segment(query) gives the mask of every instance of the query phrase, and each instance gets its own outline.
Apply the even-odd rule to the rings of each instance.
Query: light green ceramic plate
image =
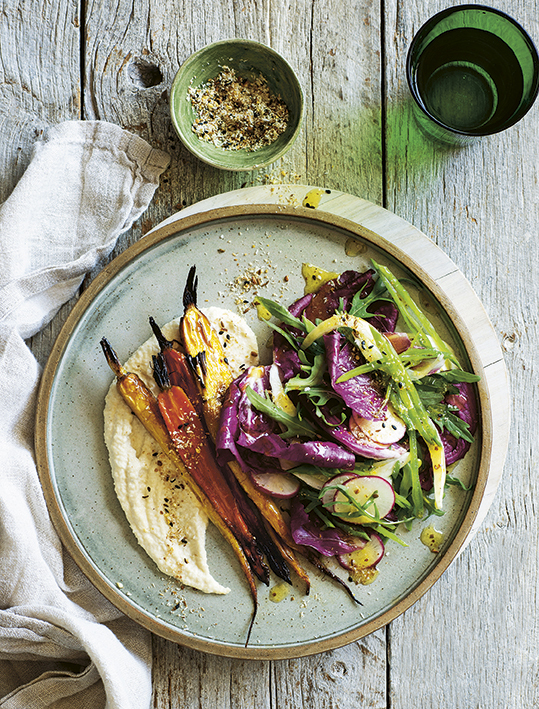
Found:
[[[177,73],[172,85],[170,97],[171,118],[177,134],[189,151],[208,164],[223,169],[238,171],[260,168],[275,162],[289,150],[300,132],[303,115],[303,95],[301,87],[291,66],[274,50],[262,44],[245,39],[232,39],[214,43],[196,52],[186,60]],[[285,100],[290,114],[286,130],[272,143],[254,151],[225,149],[200,139],[192,130],[195,112],[188,97],[188,91],[191,86],[198,87],[218,75],[224,66],[234,69],[239,77],[255,80],[262,76],[267,80],[271,93]]]
[[[491,421],[487,384],[479,383],[481,427],[472,450],[459,467],[460,479],[475,486],[468,493],[452,488],[445,501],[446,514],[435,523],[446,539],[441,553],[434,555],[418,540],[421,529],[431,521],[419,523],[405,536],[408,547],[389,544],[376,581],[369,586],[355,588],[363,606],[356,606],[340,587],[307,566],[312,579],[312,593],[306,597],[300,581],[282,603],[273,603],[265,586],[259,588],[260,607],[249,647],[244,647],[252,609],[250,594],[236,558],[211,526],[208,537],[209,562],[216,579],[233,590],[226,596],[209,596],[181,586],[160,573],[135,540],[116,498],[103,437],[103,404],[112,377],[99,346],[101,336],[107,336],[123,361],[149,336],[149,315],[162,324],[181,314],[182,293],[189,267],[195,263],[199,277],[199,304],[236,308],[236,279],[248,268],[261,268],[269,284],[259,292],[287,304],[303,293],[302,262],[314,263],[332,270],[365,269],[371,256],[416,283],[415,294],[432,315],[437,327],[473,369],[481,375],[481,365],[473,339],[442,289],[405,254],[388,240],[345,219],[306,209],[256,205],[218,209],[163,225],[122,254],[97,277],[72,311],[55,345],[43,376],[39,399],[36,430],[36,449],[41,479],[51,514],[63,542],[87,576],[119,609],[155,633],[197,649],[226,656],[263,659],[301,656],[341,646],[376,630],[404,611],[435,582],[453,559],[469,533],[483,494],[491,458]],[[246,316],[264,344],[270,332],[251,309]]]

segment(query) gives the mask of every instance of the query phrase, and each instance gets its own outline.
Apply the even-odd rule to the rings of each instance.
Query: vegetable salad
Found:
[[[300,298],[287,309],[273,301],[259,297],[260,306],[273,318],[267,322],[274,331],[272,364],[247,368],[230,386],[221,413],[216,445],[219,462],[235,461],[261,491],[287,502],[291,535],[298,547],[314,550],[325,557],[335,557],[355,582],[371,583],[388,539],[404,544],[398,533],[400,524],[409,528],[415,520],[443,514],[443,497],[448,485],[462,485],[447,469],[465,456],[476,432],[478,415],[475,387],[477,376],[464,370],[449,345],[445,343],[403,285],[386,267],[374,262],[366,272],[347,271],[326,281],[319,289]]]

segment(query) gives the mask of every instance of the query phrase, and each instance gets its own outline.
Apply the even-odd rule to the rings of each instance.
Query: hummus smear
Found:
[[[182,475],[168,459],[122,399],[113,382],[106,396],[104,414],[104,432],[116,493],[128,521],[139,543],[163,573],[172,576],[182,583],[207,593],[226,594],[229,590],[215,580],[209,570],[205,547],[205,537],[208,518],[194,495],[182,479]],[[221,339],[234,376],[239,375],[244,368],[258,363],[258,347],[255,335],[242,317],[231,311],[213,307],[203,310]],[[139,375],[151,390],[158,393],[151,371],[152,356],[160,350],[153,336],[143,344],[125,363],[125,369]],[[179,318],[161,328],[165,338],[172,340],[178,337]]]

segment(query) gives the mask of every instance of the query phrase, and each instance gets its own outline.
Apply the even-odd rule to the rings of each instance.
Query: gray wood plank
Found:
[[[237,709],[271,709],[269,688],[271,663],[267,662],[233,660],[214,656],[188,649],[162,639],[155,637],[153,648],[153,680],[154,684],[153,705],[156,709],[164,709],[170,707],[181,707],[181,709]]]
[[[263,2],[255,4],[206,2],[187,4],[138,2],[136,12],[121,0],[117,3],[114,24],[102,30],[107,4],[93,3],[87,10],[87,34],[85,115],[120,123],[171,153],[173,159],[140,229],[135,228],[128,239],[134,240],[161,220],[185,206],[218,193],[264,182],[304,182],[344,186],[380,203],[382,196],[382,173],[380,139],[380,63],[379,10],[371,3],[360,1],[350,4],[333,3],[329,8],[300,1],[289,4]],[[168,114],[168,88],[177,69],[190,53],[210,42],[236,36],[260,40],[280,52],[293,66],[305,91],[306,112],[303,130],[291,152],[271,168],[252,173],[222,173],[195,160],[176,140]],[[332,653],[287,663],[272,663],[271,676],[264,663],[246,663],[192,653],[159,638],[154,638],[154,703],[156,707],[233,707],[300,706],[307,700],[318,706],[337,706],[342,700],[341,689],[348,688],[351,707],[359,696],[370,707],[385,707],[385,638],[383,634]],[[164,80],[155,86],[143,86],[135,68],[145,62],[160,71]],[[307,691],[309,676],[327,677],[318,700]],[[292,676],[305,685],[301,700],[290,694],[289,681]],[[354,26],[353,44],[342,40]],[[346,161],[335,170],[334,162],[344,156]],[[172,16],[181,17],[181,22],[169,22]]]
[[[513,390],[513,425],[504,475],[487,519],[465,551],[426,596],[390,626],[390,704],[392,708],[425,707],[500,709],[510,706],[532,707],[538,703],[536,598],[537,576],[537,512],[534,504],[539,488],[534,462],[537,454],[538,422],[535,405],[537,389],[533,373],[537,371],[538,243],[539,202],[537,198],[539,143],[537,104],[517,127],[462,149],[444,149],[421,137],[412,120],[403,70],[408,43],[421,24],[446,4],[421,1],[413,4],[397,1],[387,3],[386,29],[387,123],[387,207],[416,225],[446,251],[468,278],[484,304],[502,344]],[[539,34],[537,3],[504,2],[502,9],[520,21],[537,41]]]
[[[298,659],[274,662],[273,696],[274,700],[272,706],[292,709],[386,709],[387,704],[385,674],[386,670],[386,630],[382,629],[359,641],[343,648],[320,654],[307,659]]]
[[[78,118],[80,109],[79,42],[80,32],[79,28],[80,20],[77,5],[66,0],[56,0],[45,3],[31,1],[20,8],[20,3],[8,1],[2,4],[0,27],[0,162],[2,168],[2,179],[0,183],[0,202],[5,200],[26,168],[35,141],[47,126],[66,119]]]

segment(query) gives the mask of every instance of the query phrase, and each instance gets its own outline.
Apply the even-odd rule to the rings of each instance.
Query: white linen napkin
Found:
[[[77,290],[87,272],[112,250],[120,233],[128,229],[145,210],[170,159],[165,153],[151,148],[145,141],[109,123],[71,121],[52,127],[36,145],[29,167],[0,211],[0,702],[2,709],[68,708],[87,709],[147,709],[151,699],[151,656],[150,633],[122,615],[89,582],[63,548],[49,518],[33,458],[33,434],[36,391],[41,369],[24,340],[39,331]]]

